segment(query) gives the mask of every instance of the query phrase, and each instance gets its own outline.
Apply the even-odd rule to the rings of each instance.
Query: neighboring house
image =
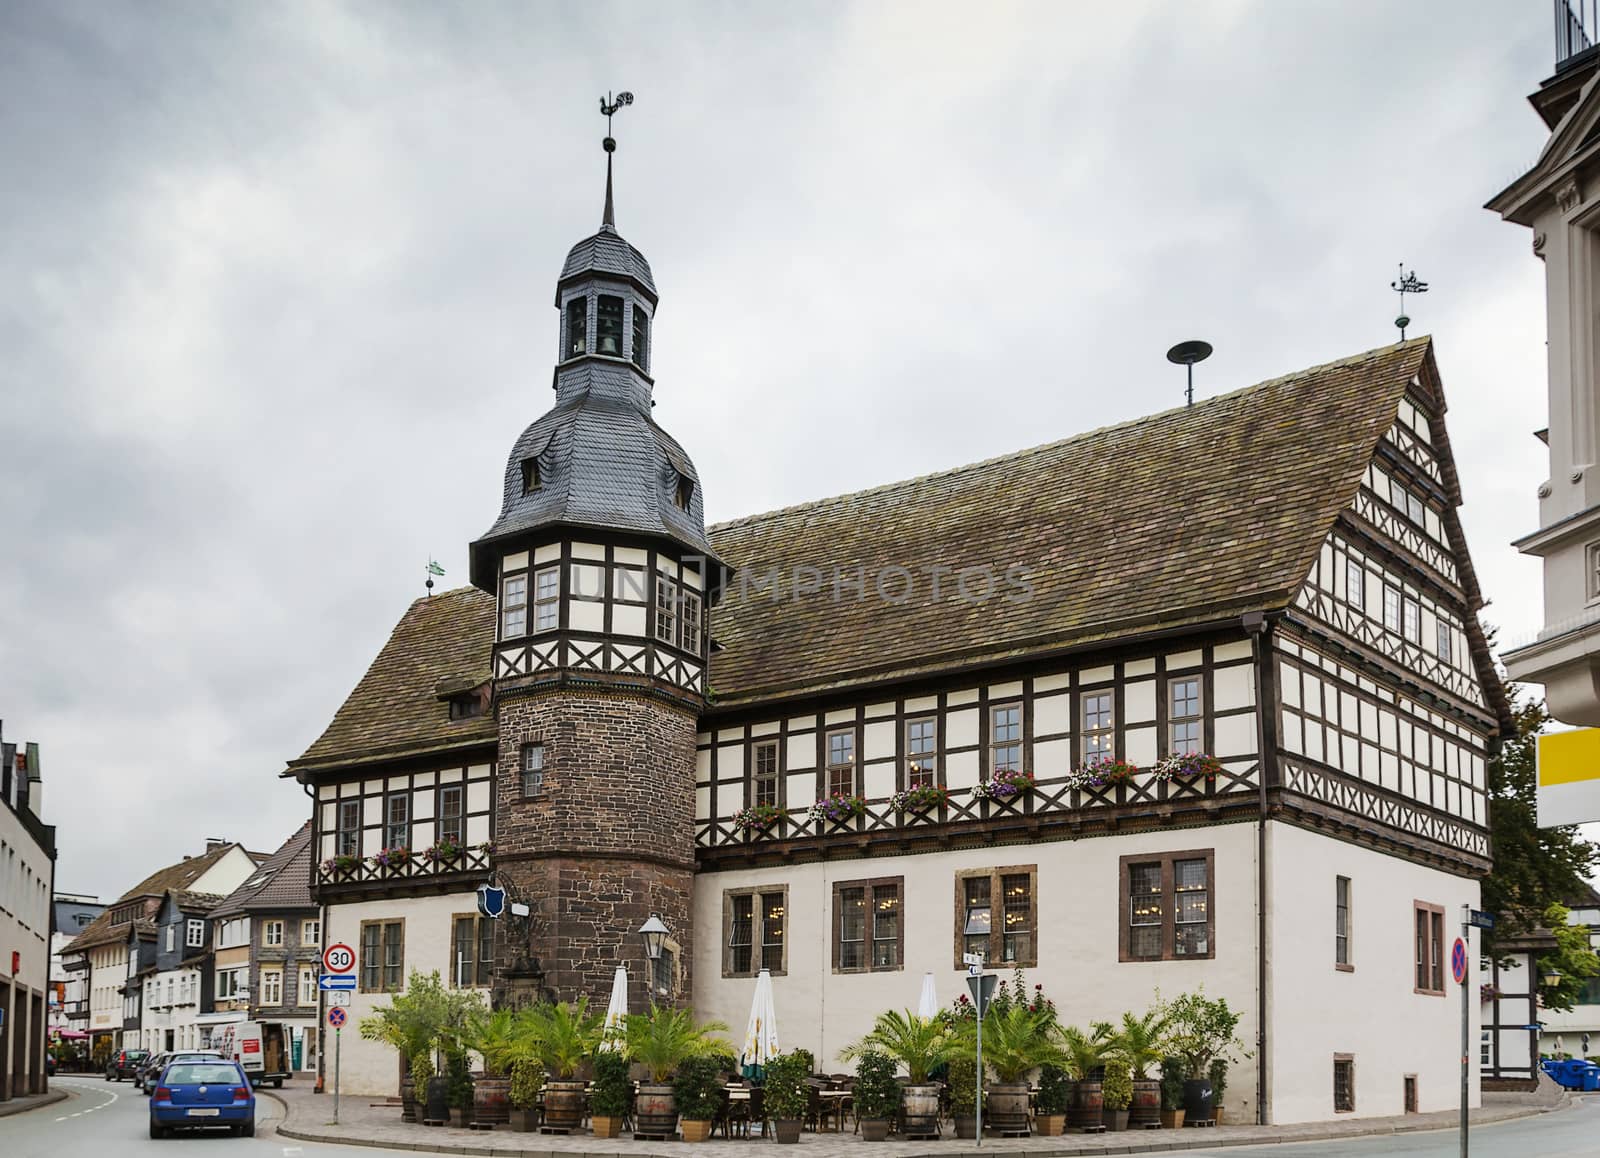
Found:
[[[1540,1056],[1600,1057],[1600,977],[1589,979],[1571,1011],[1550,1010],[1542,1005],[1543,982],[1537,962],[1555,948],[1555,939],[1547,930],[1539,928],[1528,937],[1501,942],[1501,960],[1492,964],[1483,984],[1483,1007],[1479,1043],[1479,1068],[1486,1079],[1531,1079]],[[1591,945],[1600,950],[1600,895],[1592,889],[1569,903],[1569,925],[1588,927]]]
[[[218,1000],[208,1021],[211,1026],[246,1020],[285,1023],[292,1069],[312,1072],[317,1068],[318,984],[322,946],[319,909],[310,897],[311,827],[309,820],[260,866],[259,870],[214,909],[211,918],[220,945],[214,967],[216,992],[232,994],[233,1000]]]
[[[145,921],[153,945],[155,918],[170,889],[227,895],[254,871],[260,856],[249,852],[240,845],[214,838],[207,841],[205,852],[155,871],[112,903],[62,950],[66,958],[87,958],[88,1026],[99,1058],[112,1048],[140,1046],[140,1015],[135,1007],[140,994],[139,971],[149,960],[141,962],[137,955],[130,957],[130,946],[138,944],[130,928]],[[133,1035],[124,1041],[124,1031]]]
[[[85,1032],[88,1024],[89,992],[88,960],[86,953],[65,951],[68,944],[106,909],[95,897],[58,893],[53,898],[50,971],[52,1008],[50,1015],[50,1028],[52,1035],[66,1031]]]
[[[55,827],[42,821],[42,776],[38,744],[18,745],[0,740],[0,1103],[14,1097],[44,1092],[51,988],[51,904],[56,856]]]
[[[1451,915],[1476,902],[1489,861],[1486,761],[1510,714],[1478,616],[1482,601],[1457,512],[1461,501],[1432,341],[1404,341],[1168,411],[968,466],[705,528],[702,483],[685,450],[658,425],[649,357],[657,296],[649,263],[616,232],[609,198],[601,231],[574,246],[559,277],[555,406],[514,440],[493,527],[470,546],[472,588],[415,601],[319,739],[288,768],[314,796],[315,895],[326,908],[325,938],[356,948],[356,1021],[424,970],[506,1006],[542,997],[607,999],[617,965],[629,968],[634,1011],[660,999],[742,1026],[760,970],[771,971],[781,1035],[829,1068],[879,1011],[911,1004],[927,971],[945,1002],[965,991],[964,953],[1047,988],[1068,1022],[1082,1025],[1200,988],[1240,1010],[1251,1057],[1236,1062],[1226,1095],[1229,1119],[1286,1122],[1449,1109],[1458,1103],[1460,1010],[1448,986]],[[394,1093],[398,1059],[381,1045],[347,1035],[341,1069],[346,1092]],[[493,879],[529,917],[480,918],[474,890]],[[662,961],[649,964],[636,930],[654,913],[670,930]]]
[[[143,1047],[153,1051],[200,1048],[199,1018],[209,997],[210,966],[209,915],[224,899],[221,895],[186,890],[169,890],[154,919],[154,959],[145,967],[142,982],[144,1016],[141,1025]]]

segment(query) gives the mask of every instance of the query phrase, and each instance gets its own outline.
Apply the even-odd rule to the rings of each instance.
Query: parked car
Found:
[[[221,1060],[182,1061],[167,1065],[159,1077],[149,1103],[149,1134],[151,1138],[167,1137],[173,1130],[227,1127],[234,1135],[254,1136],[256,1100],[250,1081],[237,1063]]]
[[[169,1065],[179,1061],[214,1061],[223,1060],[220,1054],[215,1051],[204,1050],[162,1052],[154,1055],[140,1067],[135,1080],[136,1086],[142,1091],[148,1093],[152,1091],[161,1072]]]
[[[149,1058],[149,1051],[142,1049],[122,1049],[114,1052],[108,1061],[105,1073],[106,1081],[119,1081],[135,1078],[139,1065]]]

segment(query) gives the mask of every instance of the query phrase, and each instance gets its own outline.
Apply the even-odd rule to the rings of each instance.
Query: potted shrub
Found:
[[[1063,1064],[1065,1057],[1055,1040],[1058,1030],[1054,1010],[1041,1003],[1037,1007],[1013,1001],[1003,1006],[991,1006],[983,1024],[984,1062],[995,1079],[985,1087],[985,1122],[1000,1134],[1029,1134],[1029,1102],[1031,1090],[1026,1078],[1030,1071],[1045,1064]]]
[[[630,1090],[630,1064],[620,1048],[603,1046],[595,1054],[593,1060],[594,1078],[590,1101],[592,1131],[596,1138],[617,1138],[620,1134],[622,1125],[627,1113]]]
[[[1036,1104],[1035,1121],[1041,1136],[1058,1136],[1064,1133],[1067,1111],[1072,1091],[1070,1079],[1066,1070],[1054,1064],[1047,1064],[1041,1067]]]
[[[431,1057],[441,1039],[449,1039],[459,1034],[473,1014],[482,1008],[482,997],[474,992],[446,989],[437,970],[425,975],[413,970],[408,978],[405,990],[392,996],[387,1004],[376,1006],[371,1014],[361,1019],[357,1027],[363,1038],[390,1046],[404,1058]],[[427,1078],[419,1082],[413,1077],[414,1095],[419,1103],[425,1099]]]
[[[713,1054],[686,1057],[677,1063],[672,1081],[672,1088],[684,1142],[703,1142],[709,1135],[713,1122],[722,1106],[721,1089],[722,1057]]]
[[[1129,1125],[1141,1127],[1159,1122],[1161,1106],[1160,1080],[1151,1076],[1151,1070],[1162,1058],[1169,1029],[1169,1018],[1166,1006],[1159,1001],[1141,1017],[1125,1011],[1114,1034],[1114,1046],[1117,1053],[1130,1067],[1132,1084]]]
[[[1105,1066],[1102,1081],[1103,1103],[1102,1120],[1107,1129],[1113,1131],[1122,1131],[1128,1128],[1129,1107],[1132,1097],[1132,1083],[1129,1069],[1123,1061],[1113,1059]]]
[[[538,1100],[544,1080],[544,1071],[537,1059],[532,1057],[523,1057],[512,1063],[509,1097],[510,1108],[509,1123],[512,1129],[521,1132],[532,1132],[538,1129]],[[598,1082],[595,1100],[599,1103]]]
[[[1213,1116],[1218,1125],[1222,1125],[1224,1109],[1224,1095],[1227,1083],[1228,1061],[1222,1057],[1213,1058],[1207,1071],[1211,1082],[1213,1097]]]
[[[887,1054],[876,1049],[868,1048],[855,1052],[857,1079],[853,1095],[857,1120],[863,1141],[878,1142],[886,1140],[891,1120],[900,1107],[901,1095],[895,1079],[895,1061]]]
[[[464,1037],[465,1045],[483,1058],[484,1072],[474,1081],[474,1119],[480,1123],[501,1124],[509,1121],[511,1068],[528,1047],[525,1043],[529,1026],[526,1018],[507,1008],[491,1012],[479,1011],[470,1019]]]
[[[470,1125],[473,1120],[474,1098],[474,1087],[466,1053],[458,1048],[451,1048],[446,1054],[445,1072],[450,1110],[451,1126],[462,1127]]]
[[[1209,1072],[1212,1059],[1227,1056],[1229,1051],[1244,1048],[1235,1033],[1242,1015],[1230,1009],[1225,998],[1209,999],[1200,990],[1175,998],[1170,1007],[1170,1050],[1185,1061],[1184,1106],[1187,1121],[1213,1121],[1213,1093]]]
[[[1111,1029],[1107,1023],[1095,1023],[1088,1034],[1075,1027],[1066,1027],[1061,1032],[1063,1051],[1066,1057],[1066,1067],[1074,1081],[1068,1109],[1068,1126],[1078,1129],[1091,1129],[1103,1125],[1103,1092],[1101,1075],[1106,1062],[1113,1052]]]
[[[975,1057],[963,1055],[952,1058],[948,1064],[947,1077],[950,1112],[958,1139],[969,1140],[976,1138],[977,1078]]]
[[[938,1135],[939,1087],[929,1081],[931,1071],[964,1050],[962,1036],[953,1030],[948,1019],[940,1016],[925,1018],[907,1011],[890,1010],[878,1016],[871,1031],[860,1040],[841,1051],[840,1057],[847,1061],[859,1059],[869,1052],[883,1053],[906,1069],[910,1081],[900,1090],[901,1133],[908,1137],[933,1137]],[[857,1113],[860,1118],[858,1094]]]
[[[601,1040],[602,1014],[589,1012],[587,997],[582,997],[574,1004],[558,1003],[536,1006],[528,1012],[529,1033],[537,1057],[546,1074],[544,1130],[567,1133],[582,1126],[583,1119],[585,1083],[576,1077]]]
[[[639,1085],[635,1104],[636,1118],[634,1134],[668,1139],[676,1134],[679,1113],[670,1079],[675,1070],[690,1059],[722,1055],[729,1047],[717,1034],[728,1029],[724,1023],[712,1021],[697,1027],[692,1010],[653,1005],[649,1014],[628,1016],[625,1026],[626,1051],[630,1059],[647,1070],[647,1079]]]
[[[1162,1059],[1161,1096],[1161,1123],[1164,1128],[1182,1128],[1185,1116],[1183,1095],[1187,1072],[1186,1064],[1181,1057],[1169,1056]]]
[[[774,1121],[776,1142],[789,1144],[798,1143],[802,1122],[807,1110],[808,1098],[805,1082],[810,1073],[811,1063],[810,1056],[803,1051],[795,1051],[774,1057],[765,1065],[764,1106],[766,1114]]]

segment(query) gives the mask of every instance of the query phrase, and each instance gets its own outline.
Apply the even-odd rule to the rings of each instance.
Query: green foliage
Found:
[[[774,1120],[798,1120],[804,1117],[809,1102],[805,1080],[810,1075],[813,1061],[808,1051],[796,1050],[773,1058],[765,1064],[764,1093],[764,1104],[767,1114]]]
[[[900,1105],[901,1093],[895,1079],[896,1061],[886,1053],[875,1049],[867,1048],[856,1051],[856,1071],[857,1077],[853,1098],[858,1119],[885,1120],[893,1118]]]
[[[463,1051],[448,1051],[446,1055],[446,1067],[445,1071],[448,1083],[447,1099],[451,1107],[465,1110],[473,1105],[473,1084],[466,1056]]]
[[[434,1076],[435,1071],[430,1050],[425,1050],[412,1056],[409,1061],[410,1074],[413,1084],[415,1097],[419,1100],[425,1099],[427,1082]]]
[[[607,1117],[620,1117],[626,1115],[630,1090],[630,1065],[622,1050],[613,1048],[603,1048],[596,1051],[593,1058],[594,1083],[591,1098],[591,1113]]]
[[[1561,980],[1557,985],[1541,985],[1539,991],[1543,1008],[1561,1011],[1570,1011],[1584,992],[1587,979],[1600,975],[1600,959],[1590,946],[1588,928],[1571,926],[1568,922],[1570,911],[1563,905],[1554,902],[1545,909],[1541,923],[1556,938],[1555,950],[1538,957],[1537,965],[1541,975],[1560,972]]]
[[[1166,1049],[1170,1017],[1168,1006],[1158,1001],[1142,1017],[1126,1011],[1122,1014],[1120,1026],[1115,1030],[1112,1041],[1114,1051],[1131,1067],[1132,1079],[1147,1079],[1150,1067],[1159,1061]]]
[[[604,1014],[589,1012],[587,997],[583,997],[575,1004],[559,1003],[534,1006],[525,1012],[527,1027],[525,1031],[533,1042],[532,1052],[539,1060],[547,1074],[558,1080],[571,1080],[600,1043]]]
[[[673,1088],[676,1107],[682,1119],[694,1121],[712,1121],[721,1105],[721,1059],[712,1053],[684,1057],[676,1063]]]
[[[1029,1071],[1045,1064],[1065,1065],[1065,1056],[1056,1041],[1058,1030],[1054,1009],[1013,1002],[1003,1007],[992,1006],[983,1023],[983,1060],[999,1083],[1012,1083],[1022,1080]],[[963,1031],[963,1053],[969,1035]]]
[[[971,1117],[975,1115],[977,1100],[977,1083],[976,1062],[973,1056],[963,1054],[952,1058],[948,1064],[947,1077],[951,1114],[958,1117]]]
[[[532,1057],[521,1057],[511,1064],[510,1104],[517,1109],[527,1110],[535,1107],[544,1082],[544,1069],[537,1059]],[[597,1081],[596,1100],[599,1096]]]
[[[1115,1110],[1126,1110],[1130,1106],[1133,1093],[1132,1079],[1128,1065],[1124,1061],[1112,1060],[1106,1064],[1102,1081],[1103,1104],[1106,1109]]]
[[[384,1043],[411,1060],[442,1048],[457,1048],[470,1018],[483,1009],[482,995],[474,991],[448,989],[437,971],[425,975],[413,970],[408,978],[405,991],[393,995],[387,1005],[378,1005],[370,1016],[362,1018],[357,1027],[363,1039]]]
[[[1175,1056],[1169,1056],[1162,1059],[1161,1092],[1161,1105],[1163,1110],[1174,1111],[1182,1108],[1184,1104],[1184,1082],[1188,1079],[1189,1071],[1187,1064],[1183,1058]]]
[[[525,1013],[502,1009],[491,1013],[483,1010],[475,1011],[468,1021],[463,1036],[465,1045],[482,1056],[486,1074],[499,1077],[509,1074],[513,1065],[519,1058],[531,1055],[533,1048],[530,1020]]]
[[[626,1020],[625,1038],[627,1053],[631,1060],[644,1066],[650,1073],[652,1082],[664,1082],[683,1063],[693,1058],[720,1057],[728,1051],[728,1044],[717,1035],[727,1030],[726,1023],[715,1021],[696,1026],[692,1010],[652,1005],[650,1013],[645,1015],[630,1015]]]
[[[1041,1067],[1036,1105],[1039,1114],[1058,1115],[1066,1112],[1070,1098],[1070,1079],[1066,1070],[1054,1064],[1047,1064]]]
[[[1488,764],[1489,822],[1494,867],[1481,886],[1482,906],[1497,916],[1496,928],[1482,932],[1483,954],[1500,959],[1499,944],[1527,937],[1536,929],[1549,906],[1584,894],[1600,850],[1580,836],[1576,826],[1541,828],[1537,825],[1535,756],[1536,738],[1550,719],[1542,702],[1517,703],[1513,698],[1513,711],[1518,731],[1504,740],[1499,757]]]
[[[859,1059],[870,1053],[883,1053],[905,1067],[912,1083],[921,1084],[927,1082],[930,1071],[965,1049],[965,1044],[948,1019],[942,1016],[924,1018],[908,1011],[889,1010],[877,1016],[872,1030],[861,1039],[840,1051],[839,1057],[846,1062]]]
[[[816,1072],[816,1065],[814,1056],[809,1050],[802,1048],[798,1048],[793,1051],[798,1057],[803,1058],[804,1068],[804,1076],[810,1076]]]
[[[1102,1067],[1115,1051],[1114,1037],[1110,1023],[1099,1022],[1092,1025],[1088,1034],[1074,1026],[1063,1027],[1060,1031],[1064,1066],[1075,1080],[1089,1080],[1093,1072]]]
[[[1225,998],[1211,999],[1206,997],[1201,989],[1179,996],[1170,1005],[1168,1049],[1185,1060],[1188,1072],[1197,1075],[1205,1074],[1212,1059],[1216,1057],[1228,1058],[1235,1049],[1248,1056],[1243,1043],[1234,1035],[1243,1014],[1231,1010]]]
[[[1208,1078],[1213,1088],[1214,1104],[1221,1104],[1227,1084],[1229,1063],[1224,1059],[1219,1057],[1213,1059],[1210,1064],[1207,1073]]]

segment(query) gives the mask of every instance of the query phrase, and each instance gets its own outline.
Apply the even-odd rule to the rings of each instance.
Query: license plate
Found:
[[[187,1115],[191,1117],[212,1117],[219,1116],[220,1111],[216,1108],[192,1108],[187,1110]]]

